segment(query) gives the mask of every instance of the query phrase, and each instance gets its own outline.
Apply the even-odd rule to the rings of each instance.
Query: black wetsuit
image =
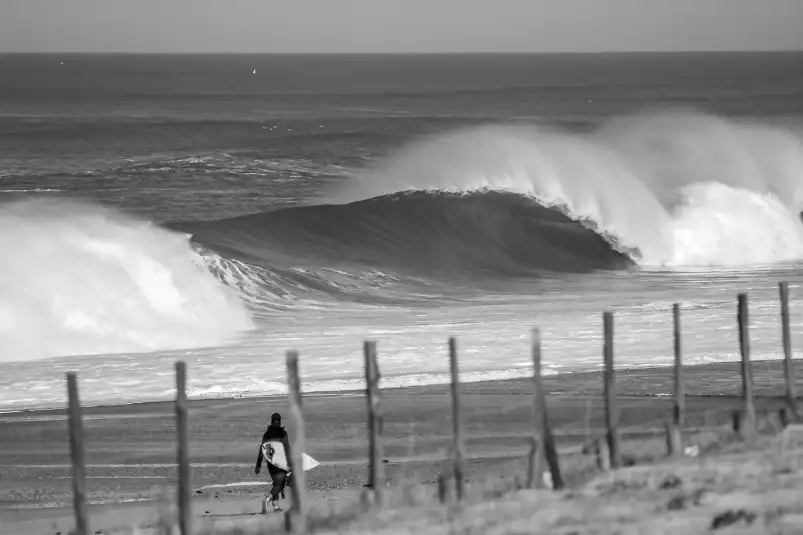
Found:
[[[284,428],[279,425],[271,424],[266,430],[262,438],[256,463],[256,471],[258,472],[261,467],[264,456],[262,449],[262,445],[266,442],[271,441],[281,441],[285,449],[289,465],[289,438]],[[273,501],[277,500],[280,494],[283,494],[284,488],[287,481],[288,472],[284,470],[277,468],[270,463],[266,463],[272,480],[272,486],[270,493]]]

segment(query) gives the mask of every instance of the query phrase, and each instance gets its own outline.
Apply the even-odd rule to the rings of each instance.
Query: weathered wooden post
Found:
[[[384,504],[384,492],[385,482],[382,458],[382,444],[381,440],[382,426],[381,403],[379,385],[380,375],[377,362],[376,341],[364,341],[365,374],[367,386],[366,390],[368,410],[369,446],[369,484],[374,495],[374,503],[380,507]]]
[[[673,306],[673,327],[674,349],[674,386],[675,394],[674,398],[673,417],[671,424],[667,426],[667,444],[669,455],[677,457],[682,455],[683,447],[682,435],[684,426],[685,396],[683,377],[682,348],[680,313],[680,305],[676,302]]]
[[[452,336],[449,340],[449,352],[451,376],[452,396],[453,440],[453,474],[455,482],[455,487],[456,499],[459,503],[464,497],[464,481],[463,460],[465,456],[463,433],[459,372],[457,356],[456,339]]]
[[[603,315],[604,337],[604,371],[603,375],[604,385],[605,417],[605,423],[607,430],[607,440],[610,457],[610,465],[613,470],[621,467],[621,458],[619,445],[618,424],[619,416],[616,404],[616,397],[614,375],[614,345],[613,312],[605,311]]]
[[[755,413],[753,389],[752,372],[750,358],[750,350],[748,328],[749,321],[747,295],[741,292],[738,296],[738,311],[737,318],[739,330],[739,341],[741,357],[741,368],[743,388],[743,394],[745,406],[745,415],[740,427],[740,433],[743,438],[752,438],[755,433],[756,418]]]
[[[790,322],[789,318],[788,287],[788,282],[782,282],[778,284],[781,304],[781,318],[783,347],[785,359],[785,378],[787,386],[787,397],[792,421],[797,421],[799,417],[797,409],[797,397],[796,380],[791,345]]]
[[[293,505],[290,513],[286,516],[287,522],[286,526],[288,530],[297,533],[305,533],[307,529],[306,477],[303,468],[303,453],[305,449],[305,426],[302,408],[302,400],[298,365],[299,355],[297,351],[291,350],[286,353],[286,360],[288,384],[288,397],[290,408],[292,426],[290,434],[290,460],[293,481],[291,487],[291,492],[293,499]]]
[[[666,444],[669,457],[678,457],[682,456],[683,449],[682,444],[682,431],[677,425],[671,422],[668,422],[665,427],[666,439]]]
[[[534,388],[533,401],[533,429],[532,446],[530,454],[527,484],[528,489],[542,486],[543,482],[541,475],[543,471],[541,459],[545,457],[551,473],[553,489],[560,490],[564,485],[560,469],[559,458],[549,420],[544,388],[542,379],[541,360],[541,344],[540,329],[532,328],[531,349],[533,364],[533,384]]]
[[[85,455],[84,436],[82,420],[82,412],[78,390],[77,377],[73,371],[66,374],[68,395],[68,413],[69,437],[73,486],[73,502],[76,526],[74,535],[89,535],[89,521],[86,494],[86,478]]]
[[[532,435],[530,439],[531,443],[528,459],[528,469],[526,483],[526,488],[538,488],[543,487],[543,483],[541,475],[543,473],[544,447],[544,438],[541,414],[543,410],[543,401],[539,396],[542,386],[540,378],[541,371],[540,354],[540,345],[536,348],[536,343],[541,342],[535,338],[539,335],[534,328],[531,348],[533,361],[533,384],[534,388],[533,397],[533,424]]]
[[[188,410],[186,392],[186,363],[178,360],[175,364],[176,384],[176,394],[175,407],[178,442],[177,454],[178,470],[178,497],[177,495],[179,530],[182,535],[192,535],[191,519],[191,478],[189,456],[189,435]]]

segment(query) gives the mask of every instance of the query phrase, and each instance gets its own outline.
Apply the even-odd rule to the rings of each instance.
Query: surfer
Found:
[[[271,502],[274,513],[283,511],[278,504],[279,495],[284,496],[284,489],[287,482],[288,474],[292,469],[287,458],[289,470],[285,470],[275,466],[272,462],[273,444],[281,445],[283,452],[289,452],[289,438],[287,432],[281,425],[281,416],[278,412],[271,415],[271,421],[264,434],[261,441],[255,468],[255,473],[259,475],[263,459],[266,461],[269,473],[272,480],[272,486],[269,492],[265,497],[264,507],[264,511],[267,512],[267,504]]]

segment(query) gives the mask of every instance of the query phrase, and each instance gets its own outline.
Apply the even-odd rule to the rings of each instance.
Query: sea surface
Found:
[[[445,382],[448,376],[447,339],[456,336],[464,381],[529,375],[531,328],[540,328],[546,373],[599,368],[602,360],[602,311],[614,311],[616,364],[622,367],[658,366],[672,362],[672,303],[681,303],[684,358],[688,364],[738,360],[736,297],[748,292],[753,359],[781,357],[778,281],[790,282],[794,352],[802,357],[803,193],[803,53],[776,54],[335,56],[205,55],[0,55],[0,411],[64,406],[66,371],[77,371],[84,404],[99,404],[168,399],[174,395],[174,361],[187,361],[191,397],[253,396],[285,392],[285,351],[300,351],[303,388],[309,393],[362,388],[363,340],[377,340],[383,386]]]

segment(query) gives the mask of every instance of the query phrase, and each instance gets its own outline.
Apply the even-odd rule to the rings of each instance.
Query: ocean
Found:
[[[308,393],[362,389],[362,341],[377,340],[383,387],[447,382],[447,339],[456,336],[463,381],[529,376],[531,328],[541,329],[545,373],[595,369],[602,363],[602,311],[614,311],[616,364],[628,368],[672,363],[672,303],[681,303],[685,363],[693,364],[738,360],[736,296],[748,292],[753,359],[781,358],[778,281],[790,282],[794,354],[801,357],[803,240],[803,53],[732,54],[506,55],[0,55],[0,355],[0,411],[64,406],[66,396],[65,371],[77,371],[84,404],[101,404],[170,399],[174,394],[174,360],[187,361],[190,398],[255,396],[285,393],[285,351],[300,351],[303,388]]]

